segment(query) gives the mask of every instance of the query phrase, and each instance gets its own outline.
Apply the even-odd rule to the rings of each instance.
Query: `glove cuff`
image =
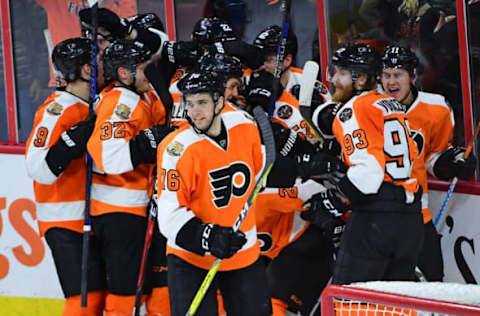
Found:
[[[60,139],[58,143],[50,148],[47,154],[45,159],[48,166],[51,171],[54,175],[58,177],[68,166],[73,158],[71,157],[69,148],[67,144],[61,139]],[[63,132],[62,135],[67,133]]]
[[[203,225],[204,227],[202,231],[201,241],[201,245],[202,249],[206,252],[210,250],[210,241],[212,236],[213,238],[213,227],[214,225],[210,223],[211,224],[205,224]]]
[[[203,234],[207,234],[206,230],[206,226],[211,224],[204,225],[199,218],[194,217],[184,224],[177,234],[176,236],[175,243],[181,247],[186,250],[200,255],[204,255],[206,251],[203,244],[204,240]],[[207,244],[209,245],[207,240]]]
[[[337,186],[340,192],[341,193],[347,197],[352,203],[355,203],[364,199],[365,195],[359,190],[356,187],[349,179],[347,175],[346,175],[338,182]]]

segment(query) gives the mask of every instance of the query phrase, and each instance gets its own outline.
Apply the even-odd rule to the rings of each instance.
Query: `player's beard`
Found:
[[[335,91],[332,97],[332,101],[335,102],[344,103],[346,102],[352,97],[353,93],[353,87],[351,84],[347,86],[341,85],[342,84],[338,84],[336,85],[335,86]]]

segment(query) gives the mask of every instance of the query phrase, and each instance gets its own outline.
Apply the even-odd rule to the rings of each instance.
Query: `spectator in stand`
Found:
[[[49,59],[46,45],[42,45],[43,41],[43,30],[46,26],[46,18],[45,13],[39,5],[32,0],[19,0],[11,3],[14,60],[17,116],[18,138],[20,142],[25,142],[32,128],[33,118],[38,105],[46,98],[51,91],[47,90],[48,72],[48,65],[45,60]],[[5,95],[2,88],[0,95],[0,108],[2,112],[0,115],[0,141],[7,141],[7,124]],[[0,72],[3,78],[3,64],[2,62]],[[38,60],[43,60],[46,62],[38,62]],[[2,50],[0,57],[4,54]],[[29,24],[24,22],[29,20]]]

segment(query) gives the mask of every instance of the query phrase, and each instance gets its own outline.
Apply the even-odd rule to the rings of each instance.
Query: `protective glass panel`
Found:
[[[480,1],[476,0],[468,1],[467,11],[468,33],[469,37],[470,61],[472,96],[473,124],[475,129],[480,119]],[[478,144],[478,138],[474,143],[475,153],[478,158],[480,154],[480,147]],[[477,180],[480,180],[480,173],[477,171]],[[480,168],[480,164],[477,164],[477,170]]]
[[[53,91],[57,85],[53,75],[50,58],[51,52],[54,46],[65,39],[81,36],[81,32],[78,14],[80,10],[88,5],[88,1],[15,0],[10,2],[14,55],[18,129],[18,134],[20,142],[26,141],[32,128],[33,118],[36,110]],[[122,17],[130,17],[138,12],[147,13],[151,12],[156,13],[164,22],[164,0],[118,0],[116,1],[102,1],[99,6],[108,8]],[[0,140],[6,139],[6,128],[4,110],[4,97],[2,97],[0,121]],[[4,96],[2,83],[0,93]]]
[[[0,142],[4,142],[8,141],[8,126],[7,113],[6,103],[5,86],[4,75],[3,52],[3,44],[0,40],[0,55],[3,59],[0,59]]]
[[[387,45],[394,43],[410,47],[420,59],[420,64],[415,85],[421,90],[444,95],[453,109],[456,124],[453,143],[458,144],[464,144],[464,125],[461,84],[458,48],[458,42],[455,1],[439,1],[433,2],[413,0],[391,0],[387,1],[371,0],[326,0],[329,49],[329,56],[342,45],[357,42],[365,43],[375,47],[381,54]]]

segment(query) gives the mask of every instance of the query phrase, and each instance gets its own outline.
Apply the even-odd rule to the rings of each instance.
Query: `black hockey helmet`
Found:
[[[189,94],[193,94],[206,92],[211,93],[214,98],[214,101],[218,100],[219,96],[223,95],[224,91],[224,85],[221,79],[217,73],[211,72],[202,72],[192,72],[188,74],[179,81],[178,87],[184,96]]]
[[[216,42],[223,41],[236,38],[232,28],[227,23],[220,19],[216,17],[210,17],[208,18],[203,18],[196,23],[193,29],[192,35],[192,39],[201,44],[212,44]]]
[[[123,40],[116,40],[109,46],[105,50],[103,57],[103,62],[104,72],[106,83],[117,79],[117,71],[119,67],[124,67],[130,70],[134,75],[136,71],[136,66],[150,59],[152,53],[146,46],[141,43],[121,39]]]
[[[416,68],[418,65],[419,61],[416,55],[409,48],[396,45],[391,45],[386,48],[382,57],[382,62],[383,68],[402,68],[408,71],[411,77],[416,74]]]
[[[261,49],[265,55],[272,53],[277,53],[278,49],[282,36],[282,28],[277,25],[271,25],[260,32],[256,37],[253,43],[253,45]],[[298,49],[298,45],[297,38],[293,31],[289,27],[287,35],[287,39],[285,49],[285,54],[291,54],[295,58]]]
[[[135,29],[145,29],[152,28],[165,32],[164,26],[162,22],[158,16],[154,13],[146,13],[142,14],[138,14],[129,18],[128,20]]]
[[[337,49],[332,56],[332,61],[333,65],[347,69],[352,73],[352,81],[358,79],[358,76],[362,74],[367,74],[373,76],[377,76],[380,70],[380,66],[381,62],[380,57],[376,50],[370,46],[365,44],[355,44]]]
[[[90,64],[92,56],[92,51],[93,43],[91,40],[84,38],[71,38],[58,43],[55,47],[52,53],[52,62],[56,70],[60,72],[66,82],[71,82],[81,77],[80,76],[81,67],[85,64]]]
[[[212,119],[206,128],[202,129],[197,128],[188,114],[188,107],[186,103],[186,96],[188,95],[200,93],[210,93],[215,106],[219,100],[220,96],[223,96],[224,92],[224,85],[217,73],[211,72],[191,72],[179,81],[178,86],[179,90],[183,93],[182,99],[185,105],[184,108],[184,116],[197,133],[206,133],[212,125],[215,117],[222,111],[216,112],[215,107]]]
[[[233,77],[240,78],[243,74],[243,66],[241,62],[238,58],[224,54],[220,53],[208,53],[200,58],[198,62],[198,68],[200,72],[214,72],[223,77],[222,79],[225,81]]]

